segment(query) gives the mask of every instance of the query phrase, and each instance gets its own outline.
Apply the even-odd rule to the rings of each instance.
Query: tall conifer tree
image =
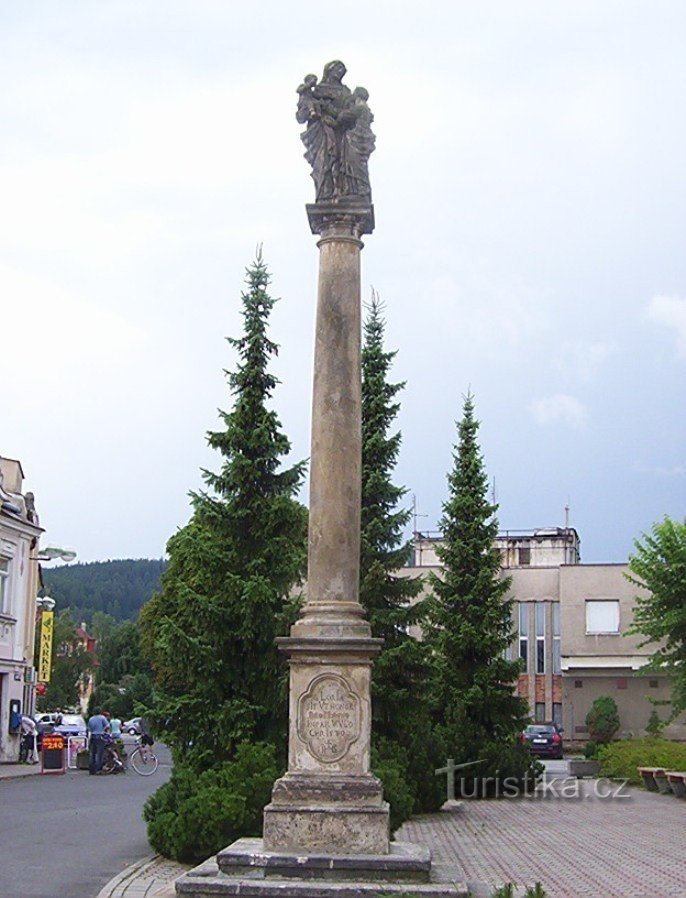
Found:
[[[520,671],[519,661],[506,660],[506,651],[512,640],[513,601],[506,598],[511,580],[501,577],[500,554],[495,545],[498,529],[496,516],[497,506],[489,502],[487,496],[488,482],[478,441],[479,422],[475,418],[472,394],[465,397],[462,420],[458,423],[458,443],[454,452],[454,466],[448,477],[449,494],[440,523],[444,541],[437,551],[443,570],[442,576],[431,575],[432,596],[428,601],[427,637],[435,652],[435,698],[440,732],[444,738],[446,754],[459,762],[485,759],[473,773],[482,782],[484,777],[520,777],[533,770],[527,747],[518,744],[518,737],[527,722],[528,713],[525,701],[515,694],[513,686]]]
[[[155,670],[158,691],[156,717],[164,735],[178,758],[201,770],[231,758],[241,740],[270,741],[284,747],[286,730],[285,669],[273,641],[285,633],[293,610],[288,593],[304,574],[306,554],[306,511],[293,497],[304,475],[304,461],[283,469],[282,460],[291,448],[275,412],[268,407],[278,381],[267,367],[279,349],[267,336],[267,323],[275,301],[268,293],[269,274],[260,254],[247,272],[247,289],[242,296],[244,335],[229,341],[239,355],[236,370],[226,375],[234,398],[232,411],[219,413],[224,426],[208,434],[208,443],[223,456],[219,472],[203,471],[208,489],[192,495],[193,514],[189,523],[168,541],[169,566],[163,577],[161,590],[144,608],[141,615],[143,645]]]
[[[416,599],[422,588],[420,579],[398,576],[399,569],[410,563],[413,545],[402,536],[411,511],[398,507],[407,490],[391,482],[401,444],[401,432],[389,433],[400,407],[396,399],[405,383],[389,383],[388,376],[396,352],[385,351],[383,307],[373,292],[364,323],[364,342],[362,352],[362,502],[360,600],[366,610],[373,636],[383,638],[384,644],[372,670],[373,721],[372,736],[376,757],[382,764],[391,760],[401,769],[417,810],[435,806],[434,758],[431,754],[431,719],[428,705],[415,699],[428,691],[430,660],[426,646],[409,634],[409,627],[421,623],[424,605]]]

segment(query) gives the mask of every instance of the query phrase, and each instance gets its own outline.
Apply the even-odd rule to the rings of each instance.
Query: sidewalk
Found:
[[[40,763],[32,764],[24,764],[14,763],[6,764],[0,764],[0,780],[6,779],[19,778],[32,775],[40,774],[41,768]]]

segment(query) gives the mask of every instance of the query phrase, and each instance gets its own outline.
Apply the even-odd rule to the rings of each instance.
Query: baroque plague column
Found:
[[[334,851],[352,854],[387,854],[389,850],[388,804],[382,798],[381,784],[370,772],[370,680],[372,657],[380,649],[380,640],[373,639],[359,602],[360,512],[361,501],[360,268],[361,235],[371,233],[374,225],[366,160],[374,145],[364,88],[352,92],[340,82],[346,70],[340,61],[327,64],[321,84],[309,75],[299,90],[298,120],[308,123],[303,136],[317,191],[317,202],[306,207],[312,232],[320,236],[319,284],[314,362],[308,569],[308,601],[288,638],[279,641],[290,662],[289,773],[275,784],[272,803],[264,811],[264,847],[269,850]]]
[[[321,81],[309,74],[299,88],[297,120],[307,126],[302,136],[316,189],[316,202],[306,207],[312,232],[319,235],[320,262],[314,368],[309,527],[308,599],[289,637],[278,640],[290,664],[288,772],[274,784],[271,803],[265,808],[263,839],[241,838],[175,882],[176,894],[205,898],[222,895],[334,898],[411,894],[431,898],[453,898],[466,895],[466,889],[432,872],[430,851],[422,846],[389,841],[389,810],[379,781],[370,771],[371,704],[371,666],[382,640],[374,639],[359,600],[361,489],[361,385],[360,238],[375,228],[367,163],[374,146],[367,90],[343,86],[345,66],[338,60],[327,64]]]

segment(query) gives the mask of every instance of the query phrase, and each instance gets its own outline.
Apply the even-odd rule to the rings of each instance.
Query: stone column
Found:
[[[289,637],[279,641],[290,663],[289,772],[274,785],[272,803],[264,811],[264,848],[269,851],[323,851],[334,854],[387,854],[389,850],[388,810],[379,781],[369,772],[371,716],[370,687],[372,658],[380,649],[380,640],[373,639],[359,600],[360,508],[361,504],[360,265],[361,235],[373,229],[372,206],[338,204],[307,206],[312,231],[321,235],[319,285],[314,368],[308,575],[308,600]]]

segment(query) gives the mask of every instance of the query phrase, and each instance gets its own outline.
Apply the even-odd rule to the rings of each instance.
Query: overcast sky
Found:
[[[416,495],[422,530],[437,527],[463,393],[474,391],[486,466],[495,483],[501,529],[562,526],[567,503],[587,562],[625,560],[635,538],[665,514],[683,518],[685,493],[686,257],[685,133],[686,9],[683,0],[494,2],[233,2],[229,0],[5,0],[0,5],[0,197],[0,454],[21,460],[50,543],[74,546],[81,560],[162,556],[167,538],[189,518],[187,491],[200,485],[199,468],[218,465],[203,436],[230,402],[221,370],[235,364],[225,336],[240,334],[239,300],[246,268],[261,241],[279,301],[272,316],[271,337],[279,344],[277,408],[297,459],[309,455],[310,392],[318,252],[303,207],[315,197],[294,115],[299,81],[334,57],[348,66],[347,84],[368,87],[378,144],[370,164],[377,227],[363,251],[363,294],[373,286],[386,304],[388,348],[399,350],[392,378],[407,381],[398,422],[404,441],[396,479]]]

